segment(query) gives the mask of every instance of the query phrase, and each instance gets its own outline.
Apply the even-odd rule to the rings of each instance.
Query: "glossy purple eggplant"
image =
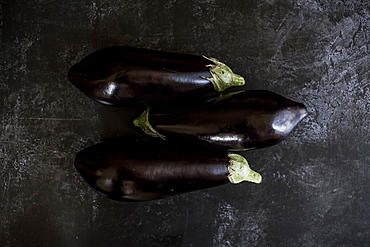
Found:
[[[276,144],[284,140],[296,125],[308,114],[306,108],[303,104],[295,102],[273,92],[262,90],[253,90],[233,93],[223,99],[209,99],[189,105],[182,105],[167,109],[158,107],[149,108],[139,117],[134,122],[135,126],[140,127],[146,134],[175,142],[189,143],[189,145],[207,146],[213,148],[217,148],[225,150],[247,150],[266,147]]]
[[[121,142],[104,142],[89,147],[79,152],[76,157],[75,162],[75,167],[87,183],[94,188],[110,198],[115,200],[130,201],[141,201],[158,199],[196,190],[218,186],[229,183],[239,183],[243,181],[248,181],[257,183],[261,183],[261,175],[250,169],[247,161],[241,156],[237,154],[203,153],[190,153],[178,151],[170,147],[163,148],[158,145],[146,145],[145,143],[125,142],[125,145]]]
[[[137,104],[137,103],[152,104],[196,96],[213,92],[220,92],[232,86],[240,86],[245,84],[244,78],[233,73],[229,67],[215,59],[202,56],[174,53],[121,46],[103,48],[89,55],[71,67],[68,73],[69,80],[84,93],[91,98],[104,104],[121,106]]]

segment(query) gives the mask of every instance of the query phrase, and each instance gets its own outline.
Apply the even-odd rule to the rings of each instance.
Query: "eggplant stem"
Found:
[[[202,56],[206,59],[214,63],[215,64],[210,64],[206,67],[209,67],[212,78],[208,78],[203,76],[200,77],[207,80],[208,80],[212,83],[216,91],[220,92],[225,90],[230,87],[235,86],[243,86],[245,83],[245,79],[241,76],[234,73],[233,72],[230,67],[214,58],[210,58],[205,56]]]
[[[230,163],[227,168],[228,168],[230,174],[228,176],[230,182],[236,184],[245,181],[256,183],[261,183],[262,179],[262,176],[258,173],[252,170],[249,165],[246,159],[242,156],[238,154],[229,153],[228,155],[230,159],[229,162]]]
[[[163,135],[157,132],[152,126],[149,121],[149,112],[150,108],[148,108],[138,117],[133,121],[134,125],[135,126],[140,128],[147,134],[153,137],[158,137],[164,140],[167,138]]]

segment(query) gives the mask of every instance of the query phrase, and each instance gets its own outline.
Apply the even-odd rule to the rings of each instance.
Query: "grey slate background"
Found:
[[[369,168],[370,96],[369,75],[370,57],[370,1],[280,0],[150,0],[77,1],[73,0],[0,0],[0,37],[1,41],[0,108],[0,246],[309,246],[367,246],[370,242],[370,172]],[[274,147],[244,153],[253,168],[263,174],[264,180],[260,185],[249,184],[229,185],[195,192],[157,201],[137,203],[125,203],[109,200],[97,193],[86,184],[73,167],[74,156],[79,150],[108,137],[141,133],[130,126],[130,122],[137,113],[134,109],[116,109],[100,105],[86,97],[70,84],[66,76],[70,66],[94,50],[112,45],[124,45],[169,51],[212,56],[224,61],[248,81],[247,89],[264,89],[274,91],[294,100],[305,103],[310,113],[284,142]],[[127,122],[115,116],[127,116]]]

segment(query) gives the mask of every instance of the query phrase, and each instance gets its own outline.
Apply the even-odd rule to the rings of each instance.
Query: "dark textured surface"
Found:
[[[1,70],[0,78],[0,246],[309,246],[367,246],[370,241],[370,172],[369,168],[370,106],[369,68],[370,64],[370,5],[368,1],[258,0],[180,0],[156,1],[134,0],[91,1],[1,0],[0,5]],[[115,109],[100,105],[84,96],[67,79],[67,71],[71,65],[93,51],[111,45],[123,45],[217,57],[247,79],[247,88],[272,90],[294,100],[305,103],[310,113],[285,141],[271,148],[245,153],[253,168],[264,176],[263,184],[257,185],[252,184],[228,185],[158,201],[139,203],[122,203],[109,200],[97,193],[86,184],[73,167],[74,156],[81,149],[108,137],[140,132],[131,127],[130,122],[139,112],[134,109]]]

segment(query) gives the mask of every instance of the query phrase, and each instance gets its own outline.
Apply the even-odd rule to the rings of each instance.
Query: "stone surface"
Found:
[[[154,1],[134,0],[90,1],[0,0],[0,163],[0,246],[309,246],[367,246],[370,241],[370,160],[369,156],[370,144],[370,83],[370,5],[368,1],[282,0],[163,0]],[[305,103],[310,113],[285,141],[273,147],[244,153],[253,168],[264,176],[263,183],[258,185],[247,183],[226,186],[195,192],[158,201],[126,203],[109,200],[90,188],[73,168],[74,155],[81,149],[109,137],[142,134],[130,124],[139,111],[135,109],[119,109],[103,106],[87,98],[68,81],[67,72],[70,66],[91,52],[110,45],[126,45],[161,50],[213,56],[228,64],[235,72],[244,76],[248,82],[247,89],[264,89],[274,91],[294,100]]]

